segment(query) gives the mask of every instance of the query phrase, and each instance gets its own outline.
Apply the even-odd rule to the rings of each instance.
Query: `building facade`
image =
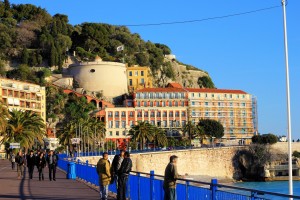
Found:
[[[35,84],[20,81],[9,79],[4,78],[0,78],[0,97],[5,105],[7,105],[9,110],[15,109],[20,110],[30,110],[35,112],[39,114],[46,124],[46,99],[45,88]]]
[[[150,72],[150,68],[149,67],[135,66],[130,66],[132,67],[127,67],[127,72],[128,88],[129,92],[133,92],[140,89],[145,88],[152,88],[152,76]]]
[[[223,125],[224,129],[224,139],[231,140],[248,141],[255,133],[256,129],[255,125],[257,117],[255,115],[258,113],[253,111],[254,108],[256,111],[256,101],[251,95],[243,91],[239,90],[206,89],[202,89],[186,88],[188,92],[189,105],[188,110],[189,116],[189,120],[196,124],[201,119],[211,119],[219,121]]]

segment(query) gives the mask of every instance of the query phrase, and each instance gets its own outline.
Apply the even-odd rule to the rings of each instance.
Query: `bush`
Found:
[[[294,151],[292,155],[293,157],[300,158],[300,152],[296,151]]]
[[[266,134],[262,135],[254,135],[252,138],[252,142],[256,144],[270,144],[270,145],[274,144],[278,142],[278,139],[276,135],[272,134]]]

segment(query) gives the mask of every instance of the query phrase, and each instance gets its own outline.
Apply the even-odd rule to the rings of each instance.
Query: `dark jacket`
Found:
[[[24,156],[20,156],[18,154],[15,158],[15,160],[17,164],[17,165],[22,166],[20,165],[24,165],[25,161]]]
[[[118,172],[119,175],[124,176],[125,174],[127,177],[132,169],[132,160],[129,158],[124,158],[124,159]]]
[[[111,169],[112,173],[115,173],[113,174],[117,173],[120,168],[121,167],[118,168],[119,161],[121,157],[121,155],[115,155],[115,156],[112,162],[112,167]]]
[[[33,154],[32,156],[29,155],[28,154],[26,159],[27,161],[27,166],[30,167],[34,166],[36,163],[36,158]]]
[[[180,176],[179,174],[178,174],[176,165],[172,164],[174,163],[169,163],[166,168],[165,170],[164,181],[164,187],[167,188],[175,188],[176,186],[176,180],[181,177]]]
[[[40,156],[38,156],[36,160],[36,164],[38,168],[44,168],[46,165],[46,159],[44,155],[41,159]]]
[[[53,160],[52,165],[57,166],[58,164],[58,156],[55,154],[51,155],[53,156]],[[46,159],[46,160],[49,166],[50,164],[50,155],[48,155]]]

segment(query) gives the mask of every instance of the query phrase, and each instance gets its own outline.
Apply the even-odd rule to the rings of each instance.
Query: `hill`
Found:
[[[113,61],[120,62],[124,59],[129,66],[133,65],[150,66],[152,73],[156,79],[157,86],[164,86],[161,79],[178,80],[183,84],[186,82],[190,85],[197,86],[199,77],[208,76],[207,73],[198,72],[194,73],[193,71],[201,71],[198,69],[189,65],[185,65],[187,69],[194,69],[191,71],[176,70],[176,67],[183,64],[175,60],[166,60],[165,55],[171,54],[171,49],[166,45],[143,40],[139,34],[130,32],[128,28],[124,26],[116,26],[100,23],[84,23],[74,26],[69,23],[68,16],[60,14],[56,14],[52,17],[45,9],[29,4],[15,4],[11,5],[8,0],[0,1],[0,74],[5,75],[4,65],[7,70],[17,67],[21,64],[32,67],[57,67],[57,73],[61,72],[63,66],[67,58],[75,51],[77,60],[93,60],[96,56],[100,56],[104,61]],[[124,51],[117,51],[117,47],[124,44]],[[189,73],[193,74],[190,78],[186,79]],[[201,86],[207,87],[205,84]]]

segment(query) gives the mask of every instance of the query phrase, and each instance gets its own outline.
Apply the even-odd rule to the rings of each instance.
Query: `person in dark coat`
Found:
[[[20,151],[16,157],[15,160],[17,165],[17,169],[18,177],[19,179],[23,177],[24,173],[24,171],[25,159],[22,152]]]
[[[27,164],[29,176],[30,180],[31,179],[33,178],[33,174],[35,163],[36,165],[36,160],[34,159],[36,159],[33,151],[31,150],[29,154],[28,153],[26,160],[27,160]]]
[[[177,163],[178,157],[175,155],[174,155],[170,157],[170,161],[165,170],[164,178],[164,182],[163,187],[165,193],[164,198],[164,200],[175,200],[177,199],[176,194],[176,180],[179,178],[184,178],[184,177],[179,175],[177,169]]]
[[[47,162],[49,170],[49,180],[51,181],[53,181],[51,180],[56,181],[56,169],[58,162],[58,156],[51,150],[48,155],[46,161],[47,159]]]
[[[115,155],[115,156],[112,162],[111,172],[113,180],[113,183],[115,180],[116,184],[116,188],[118,188],[118,172],[121,167],[122,161],[123,163],[124,155],[125,151],[121,150],[120,149],[120,153],[119,155]]]
[[[126,200],[126,188],[129,174],[132,168],[132,159],[131,161],[129,152],[125,152],[124,157],[124,159],[118,172],[118,181],[117,196],[117,200]]]
[[[43,152],[42,152],[37,156],[36,163],[38,169],[39,175],[39,181],[44,180],[44,176],[43,172],[46,165],[46,159]]]

